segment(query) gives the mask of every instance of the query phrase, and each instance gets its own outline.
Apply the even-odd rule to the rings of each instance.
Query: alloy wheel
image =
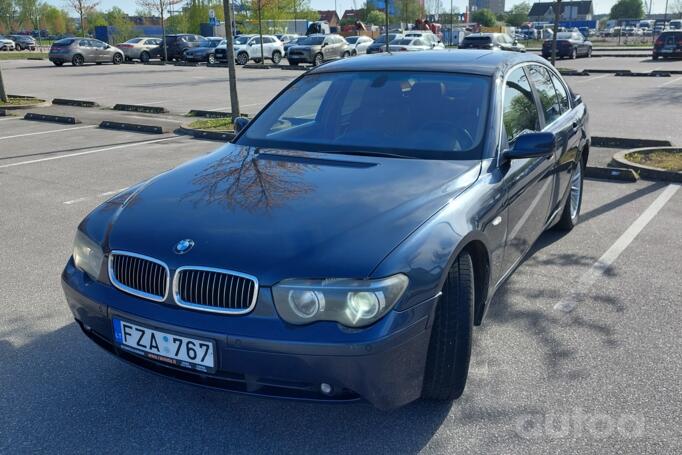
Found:
[[[571,180],[570,197],[570,211],[572,219],[576,219],[578,215],[579,210],[581,201],[582,185],[582,164],[579,162],[574,173]]]

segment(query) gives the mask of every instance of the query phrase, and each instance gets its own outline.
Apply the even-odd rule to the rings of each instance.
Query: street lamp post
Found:
[[[388,4],[388,0],[385,0],[385,42],[386,40],[385,46],[386,52],[389,52],[389,19]]]

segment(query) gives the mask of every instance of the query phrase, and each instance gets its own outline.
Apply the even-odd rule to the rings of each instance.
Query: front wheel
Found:
[[[322,64],[324,60],[322,54],[319,53],[315,55],[313,61],[313,66],[318,66]]]
[[[570,58],[572,59],[576,59],[577,57],[577,53],[576,48],[573,48],[571,52]]]
[[[114,54],[112,62],[114,65],[118,65],[122,63],[123,61],[123,57],[121,54],[115,53],[117,54]]]
[[[474,313],[474,276],[471,256],[465,251],[457,257],[449,272],[442,290],[442,294],[436,309],[427,356],[426,367],[422,389],[422,397],[430,400],[449,401],[459,398],[464,390],[468,374],[471,350]]]
[[[659,58],[659,56],[655,54],[653,56],[652,54],[652,59],[654,60],[658,60]]]
[[[569,231],[578,224],[582,200],[583,184],[583,175],[584,171],[582,158],[576,166],[571,178],[569,190],[569,194],[565,203],[560,220],[556,225],[557,230]]]
[[[246,65],[244,64],[248,63],[249,58],[247,53],[243,52],[242,52],[238,54],[236,58],[237,64],[242,65]]]
[[[214,64],[216,63],[216,59],[214,54],[209,54],[207,60],[209,64]]]
[[[588,48],[587,55],[588,58],[591,58],[592,56],[592,48]]]
[[[281,62],[282,58],[282,54],[278,51],[274,51],[272,55],[272,60],[273,64],[278,64]]]

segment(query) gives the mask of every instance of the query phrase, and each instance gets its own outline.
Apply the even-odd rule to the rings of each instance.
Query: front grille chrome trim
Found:
[[[250,313],[255,307],[258,298],[259,286],[258,280],[255,276],[231,270],[199,266],[184,266],[176,269],[173,279],[173,297],[177,305],[184,308],[192,309],[206,312],[223,314],[240,315]],[[229,308],[213,307],[184,301],[181,297],[179,286],[180,278],[183,271],[198,271],[211,272],[226,275],[232,275],[231,279],[238,277],[252,281],[254,287],[252,299],[247,308]],[[199,283],[191,283],[190,288],[194,285]],[[195,291],[193,298],[197,298]],[[191,279],[194,280],[194,275]]]
[[[168,297],[170,285],[170,271],[167,265],[163,262],[151,257],[121,250],[113,250],[109,253],[108,262],[108,270],[109,278],[113,286],[122,291],[142,298],[158,302],[164,302]],[[114,256],[132,257],[148,261],[159,265],[164,269],[166,276],[164,293],[163,296],[147,293],[125,285],[117,279],[114,269]],[[133,277],[127,274],[132,272],[126,261],[124,269],[126,276],[126,281]],[[139,278],[139,273],[134,274]]]

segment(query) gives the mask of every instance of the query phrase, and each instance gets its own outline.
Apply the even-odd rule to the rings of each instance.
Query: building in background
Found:
[[[499,14],[505,12],[505,0],[469,0],[469,11],[474,12],[483,9],[487,9],[491,11],[495,14]]]
[[[593,20],[594,13],[592,1],[577,1],[561,2],[561,6],[560,21],[589,21]],[[538,2],[533,4],[529,13],[529,21],[536,22],[553,22],[555,15],[554,8],[555,2]]]
[[[318,12],[320,16],[319,21],[327,21],[330,27],[339,27],[340,18],[335,10],[320,10]]]

